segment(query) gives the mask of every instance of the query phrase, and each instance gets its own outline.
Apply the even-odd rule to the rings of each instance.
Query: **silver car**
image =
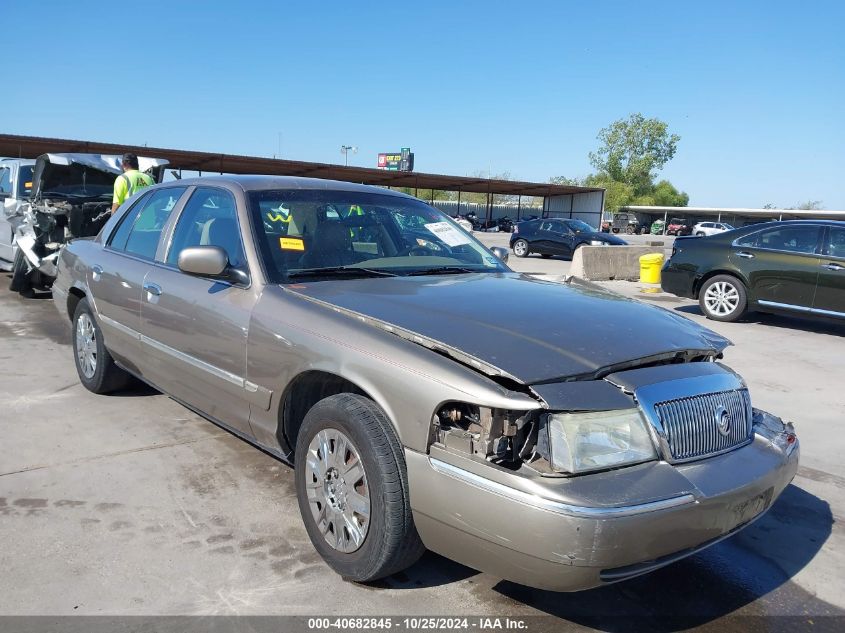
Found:
[[[61,252],[53,294],[58,311],[72,323],[74,357],[81,382],[96,394],[121,389],[136,376],[226,429],[293,464],[300,512],[313,545],[332,568],[354,582],[378,579],[412,565],[425,547],[479,570],[534,587],[572,591],[630,578],[678,560],[738,531],[767,510],[797,473],[799,447],[791,425],[754,407],[744,380],[719,362],[728,340],[671,312],[635,302],[584,282],[550,283],[512,272],[501,259],[507,252],[490,252],[441,212],[412,197],[379,188],[319,180],[246,176],[184,180],[154,186],[122,206],[95,239],[75,239]]]

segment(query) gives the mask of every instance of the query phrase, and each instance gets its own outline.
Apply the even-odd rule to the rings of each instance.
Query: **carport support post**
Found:
[[[461,190],[459,187],[458,191],[457,202],[457,214],[455,215],[460,216],[461,214]]]
[[[718,213],[717,222],[721,223],[721,212]]]
[[[521,203],[521,195],[519,195],[518,198],[517,218],[517,223],[520,219]]]
[[[668,210],[667,209],[665,212],[664,210],[664,222],[663,235],[665,236],[667,233],[668,212]]]

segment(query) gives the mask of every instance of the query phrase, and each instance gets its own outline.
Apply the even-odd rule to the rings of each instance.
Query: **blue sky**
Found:
[[[4,2],[4,48],[32,61],[32,65],[6,70],[1,132],[269,156],[279,152],[286,158],[342,163],[341,144],[358,146],[349,163],[375,167],[376,153],[411,146],[418,171],[458,174],[509,171],[514,177],[544,181],[553,175],[582,176],[590,172],[587,153],[595,148],[597,130],[636,111],[665,120],[682,138],[675,158],[661,174],[691,195],[690,204],[709,206],[787,206],[819,199],[827,209],[845,209],[845,2],[436,2],[197,2],[98,3],[80,2]]]

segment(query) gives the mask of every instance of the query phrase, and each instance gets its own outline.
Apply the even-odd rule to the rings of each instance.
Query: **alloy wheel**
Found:
[[[514,245],[514,253],[520,257],[524,257],[527,253],[527,243],[522,240],[517,240]]]
[[[76,324],[75,332],[77,356],[81,370],[84,376],[89,379],[92,379],[97,369],[97,351],[96,330],[92,320],[88,314],[83,313],[79,315]]]
[[[715,315],[722,317],[728,316],[736,310],[740,301],[740,297],[739,292],[736,287],[729,283],[724,281],[720,281],[710,285],[705,292],[704,302],[709,312]]]
[[[351,553],[362,547],[369,528],[371,511],[370,490],[359,451],[348,437],[338,429],[324,429],[317,433],[310,442],[304,466],[307,497],[313,519],[328,544],[333,548],[344,553]]]

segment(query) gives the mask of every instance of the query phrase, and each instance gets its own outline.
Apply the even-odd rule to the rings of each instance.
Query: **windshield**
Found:
[[[504,264],[445,214],[417,200],[398,196],[356,192],[313,190],[280,190],[276,191],[258,191],[250,193],[250,208],[257,241],[269,278],[276,283],[295,281],[307,276],[314,279],[344,276],[382,276],[510,271]]]
[[[567,223],[569,227],[573,230],[577,232],[595,232],[595,229],[586,223],[582,221],[578,220],[568,220]]]

